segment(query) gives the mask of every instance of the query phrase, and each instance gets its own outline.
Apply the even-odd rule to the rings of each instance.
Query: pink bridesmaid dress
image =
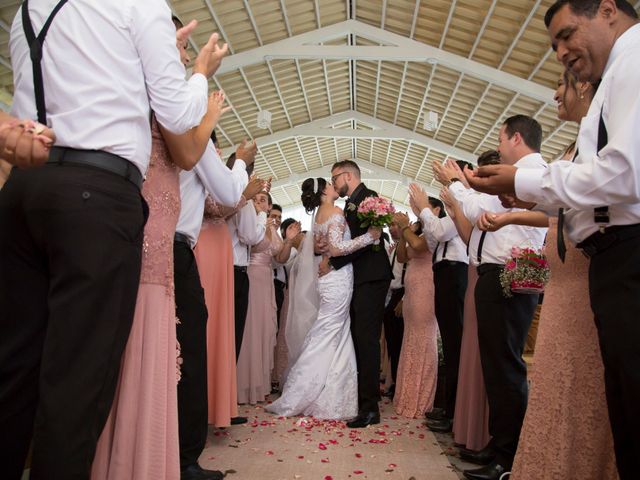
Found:
[[[237,375],[238,403],[242,404],[262,402],[271,391],[271,372],[274,366],[274,351],[276,343],[277,321],[277,312],[273,279],[272,257],[279,252],[282,242],[274,227],[270,227],[270,235],[266,235],[260,243],[252,248],[249,267],[247,271],[249,279],[249,302],[244,334],[237,365]]]
[[[454,441],[458,444],[465,445],[467,449],[478,451],[483,449],[488,443],[490,439],[488,427],[489,411],[481,364],[478,339],[474,292],[476,283],[478,277],[476,267],[470,265],[468,271],[468,287],[465,295],[463,329],[458,383],[453,428]]]
[[[604,388],[604,372],[594,318],[590,305],[588,285],[588,259],[578,250],[568,245],[565,262],[561,262],[556,250],[557,220],[551,219],[546,250],[551,270],[551,280],[546,287],[533,361],[533,368],[528,406],[512,471],[511,480],[524,480],[539,478],[547,480],[576,479],[612,480],[618,478]]]
[[[235,210],[231,208],[217,205],[212,199],[208,198],[206,204],[203,224],[195,250],[195,255],[208,311],[207,332],[208,422],[218,427],[229,427],[231,418],[238,416],[235,352],[233,253],[231,239],[225,220],[226,216]]]
[[[152,149],[150,163],[143,186],[142,193],[149,206],[149,214],[144,233],[141,276],[134,319],[130,335],[122,360],[119,382],[110,415],[98,442],[91,478],[97,480],[180,479],[177,403],[177,350],[173,263],[173,239],[180,210],[179,168],[172,162],[154,117],[152,121]]]
[[[404,333],[397,375],[396,389],[393,403],[397,414],[410,418],[419,418],[432,409],[436,393],[438,362],[437,339],[437,323],[435,315],[434,292],[431,254],[428,250],[418,254],[408,245],[407,250],[409,261],[405,276],[405,293],[403,300]]]

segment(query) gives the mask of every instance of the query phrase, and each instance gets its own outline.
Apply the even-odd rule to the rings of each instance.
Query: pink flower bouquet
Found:
[[[368,197],[362,201],[358,207],[357,214],[359,220],[361,220],[361,228],[376,227],[382,228],[389,225],[391,223],[395,209],[393,205],[389,200],[379,197]],[[377,251],[380,249],[379,244],[379,239],[374,242],[373,250]]]
[[[504,268],[500,275],[500,280],[505,297],[511,297],[513,293],[530,294],[537,294],[542,293],[550,277],[550,271],[548,261],[541,251],[530,248],[524,248],[512,247],[512,258],[506,263]]]

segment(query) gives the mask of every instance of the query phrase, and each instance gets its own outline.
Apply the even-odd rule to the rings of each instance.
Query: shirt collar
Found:
[[[624,32],[615,42],[610,53],[603,73],[603,77],[619,55],[623,53],[630,45],[632,45],[636,37],[640,36],[640,23],[637,23]]]

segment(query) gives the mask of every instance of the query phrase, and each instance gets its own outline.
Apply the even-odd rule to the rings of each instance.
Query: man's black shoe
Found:
[[[446,418],[439,420],[427,420],[426,423],[427,428],[433,432],[446,433],[452,431],[453,420]]]
[[[470,470],[466,470],[463,472],[465,477],[470,480],[502,480],[506,479],[511,475],[504,475],[505,473],[509,473],[506,468],[496,462],[492,462],[492,463],[486,466],[476,469]]]
[[[233,425],[238,425],[243,424],[248,422],[248,421],[247,417],[244,417],[238,416],[236,417],[232,417],[230,421],[230,424]]]
[[[447,418],[445,410],[441,408],[435,408],[431,411],[426,413],[425,416],[428,420],[441,420],[445,418]]]
[[[224,474],[219,471],[210,470],[206,470],[201,467],[197,464],[193,464],[188,466],[181,470],[181,480],[221,480],[224,478]]]
[[[466,461],[477,464],[484,465],[488,464],[495,459],[495,453],[492,447],[489,445],[483,449],[479,451],[470,450],[462,447],[459,451],[460,457],[461,458]]]
[[[380,423],[380,416],[378,412],[362,412],[353,420],[347,423],[348,428],[363,428],[371,425]]]

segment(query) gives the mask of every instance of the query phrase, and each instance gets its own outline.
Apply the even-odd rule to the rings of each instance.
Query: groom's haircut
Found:
[[[557,0],[547,11],[544,18],[545,26],[548,28],[553,18],[563,6],[568,4],[572,13],[578,16],[583,16],[591,19],[595,17],[601,4],[601,0]],[[638,18],[638,15],[631,3],[625,0],[615,0],[616,8],[632,18]]]
[[[341,169],[348,170],[355,174],[355,175],[359,180],[361,177],[361,172],[359,167],[355,161],[349,160],[337,161],[332,167],[331,170],[332,171],[339,168]]]
[[[478,166],[496,165],[501,163],[500,158],[500,153],[495,150],[487,150],[480,155],[477,160]]]
[[[443,202],[440,200],[434,197],[429,196],[428,198],[429,204],[434,208],[440,207],[440,211],[438,217],[441,218],[446,217],[446,213]]]
[[[296,222],[296,220],[292,218],[288,218],[284,220],[283,220],[280,227],[280,232],[282,237],[285,238],[286,236],[286,231],[289,226]]]

